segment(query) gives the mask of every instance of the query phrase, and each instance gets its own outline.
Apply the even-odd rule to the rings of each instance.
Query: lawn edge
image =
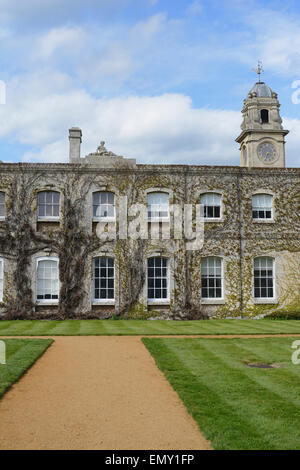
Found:
[[[45,349],[38,354],[33,360],[33,361],[29,363],[28,367],[25,368],[16,379],[16,380],[12,381],[8,387],[3,391],[2,396],[0,393],[0,401],[4,396],[12,387],[12,386],[18,382],[45,353],[54,342],[54,340],[50,338],[41,339],[41,341],[49,342],[48,343]],[[28,341],[34,341],[38,339],[36,338],[28,338],[27,337]],[[13,338],[11,339],[16,339],[18,342],[18,338]],[[6,338],[9,339],[11,338]]]

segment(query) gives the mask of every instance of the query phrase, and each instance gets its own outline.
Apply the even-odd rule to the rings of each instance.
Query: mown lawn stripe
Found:
[[[158,366],[165,374],[167,378],[185,404],[187,408],[198,424],[200,429],[204,434],[208,440],[212,442],[214,448],[222,450],[229,449],[251,449],[255,447],[259,434],[259,441],[264,448],[272,449],[272,442],[259,433],[257,427],[252,425],[243,415],[234,403],[226,401],[216,386],[212,386],[205,373],[194,373],[192,368],[188,367],[178,354],[178,350],[171,347],[169,342],[174,340],[156,339],[164,342],[163,346],[158,345],[159,357],[164,357],[161,363],[157,355],[157,351],[154,352],[151,348],[151,343],[157,340],[145,338],[144,341],[149,350],[153,354]],[[245,429],[247,429],[247,441],[245,444]],[[212,371],[212,374],[215,379],[219,376]],[[231,447],[228,447],[227,442],[231,442]]]
[[[300,334],[300,321],[244,320],[211,320],[189,321],[149,320],[70,320],[61,321],[42,321],[38,320],[26,321],[0,321],[0,336],[10,336],[27,335],[38,336],[54,334],[57,335],[176,335],[212,335],[255,334]]]
[[[300,427],[296,425],[300,420],[300,367],[291,375],[289,381],[287,371],[279,369],[250,369],[243,362],[245,354],[254,360],[261,361],[286,358],[286,347],[289,343],[289,338],[231,339],[188,339],[144,338],[143,341],[168,379],[198,423],[201,430],[217,449],[300,449]],[[265,341],[266,352],[262,350]],[[294,388],[293,393],[289,393],[292,386]],[[196,386],[198,382],[202,383],[201,387]]]

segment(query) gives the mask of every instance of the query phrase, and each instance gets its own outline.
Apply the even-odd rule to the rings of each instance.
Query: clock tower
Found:
[[[277,94],[271,90],[271,88],[259,80],[249,92],[246,100],[244,100],[244,105],[242,110],[243,120],[241,127],[242,131],[236,140],[240,144],[241,158],[241,166],[246,167],[285,167],[285,137],[289,131],[283,129],[282,122],[279,111],[280,107]],[[258,69],[259,77],[262,70],[260,64]]]

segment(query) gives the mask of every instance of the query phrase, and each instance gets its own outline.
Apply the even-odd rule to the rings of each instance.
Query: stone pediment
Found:
[[[136,159],[128,159],[118,155],[106,149],[104,141],[101,141],[100,145],[98,146],[96,151],[89,154],[83,159],[86,164],[99,166],[102,167],[132,167],[136,166]]]

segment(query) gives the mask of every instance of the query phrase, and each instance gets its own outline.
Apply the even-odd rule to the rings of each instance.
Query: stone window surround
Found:
[[[114,253],[110,251],[98,251],[100,252],[93,253],[91,257],[90,268],[90,287],[91,285],[90,294],[90,299],[92,307],[97,305],[102,306],[116,306],[116,295],[118,283],[118,272],[116,266],[116,261]],[[94,299],[94,275],[93,271],[94,265],[94,259],[99,257],[114,258],[114,299]]]
[[[272,253],[270,254],[260,254],[256,256],[253,257],[252,262],[252,297],[255,305],[256,304],[278,304],[278,293],[277,276],[279,265],[278,255]],[[274,281],[273,288],[274,295],[273,298],[255,298],[254,293],[254,260],[263,257],[268,257],[273,259],[273,277]]]
[[[107,252],[105,252],[98,255],[93,255],[92,258],[92,266],[91,268],[92,272],[91,293],[91,297],[92,305],[105,305],[110,306],[108,305],[114,306],[116,302],[116,268],[115,255],[111,253]],[[114,299],[95,299],[94,296],[94,259],[96,259],[97,258],[112,258],[114,261]]]
[[[114,188],[112,189],[107,187],[107,185],[103,185],[98,188],[91,191],[91,218],[93,222],[105,221],[110,222],[116,222],[119,214],[118,199],[118,191]],[[93,217],[93,194],[100,191],[111,192],[115,195],[115,217],[102,219]],[[251,211],[252,209],[252,196],[259,194],[265,194],[273,196],[272,203],[272,219],[254,219],[251,217],[253,223],[271,224],[276,222],[275,203],[276,194],[269,189],[261,188],[251,192]],[[61,210],[63,203],[63,196],[60,190],[51,185],[39,188],[38,187],[37,193],[48,191],[58,192],[60,195],[60,215],[57,217],[39,217],[37,214],[37,222],[53,222],[61,220]],[[206,218],[204,223],[217,223],[224,222],[224,216],[223,191],[216,189],[218,190],[202,190],[199,194],[199,198],[206,193],[213,193],[220,194],[221,198],[221,209],[220,218]],[[169,194],[169,204],[173,197],[173,191],[167,188],[160,187],[146,188],[145,194],[153,192],[164,192]],[[0,221],[5,220],[5,216],[0,218]],[[0,188],[0,192],[7,193]],[[170,212],[169,215],[169,219],[164,221],[170,220]]]
[[[102,184],[98,185],[94,183],[91,188],[86,198],[86,204],[87,204],[86,208],[89,218],[90,223],[105,222],[116,222],[119,218],[119,191],[118,189],[107,184]],[[93,197],[94,193],[98,193],[99,192],[110,192],[114,194],[115,216],[114,218],[98,218],[93,216]]]
[[[201,196],[202,196],[205,194],[211,193],[218,194],[221,196],[220,207],[220,217],[218,218],[206,218],[204,219],[204,223],[223,223],[224,221],[224,206],[223,199],[224,195],[223,190],[217,189],[204,189],[200,191],[199,196],[199,201],[201,200]]]
[[[144,268],[146,275],[146,281],[144,287],[144,297],[148,306],[170,306],[170,300],[174,287],[174,281],[172,273],[173,264],[174,260],[173,259],[173,255],[167,253],[163,250],[155,250],[148,254],[147,255],[144,264]],[[167,259],[167,275],[168,283],[167,281],[168,295],[168,299],[158,299],[148,300],[148,258],[158,257]]]
[[[216,257],[221,259],[221,269],[222,289],[222,297],[220,298],[202,298],[201,296],[201,304],[206,305],[220,305],[225,304],[226,300],[226,286],[225,282],[226,264],[226,260],[224,256],[220,255],[216,255],[212,254],[205,256],[201,257],[201,262],[203,258]],[[201,266],[200,268],[200,276],[201,274]]]
[[[148,202],[147,198],[148,194],[153,193],[165,193],[169,195],[169,207],[171,203],[172,205],[173,197],[173,190],[163,187],[150,187],[145,190],[146,200],[146,207],[148,207]],[[161,219],[162,218],[154,219],[148,219],[147,217],[148,222],[159,222],[157,221],[166,222],[170,222],[171,218],[170,207],[168,217]]]
[[[36,202],[35,200],[36,208],[36,218],[37,222],[60,222],[62,213],[63,199],[63,194],[61,190],[57,188],[54,184],[50,184],[42,187],[37,188],[36,191]],[[55,192],[59,193],[60,197],[59,208],[59,216],[52,216],[54,217],[49,216],[41,217],[38,214],[38,194],[42,192]]]
[[[256,224],[273,224],[276,222],[276,218],[275,203],[276,193],[268,189],[263,188],[259,188],[257,189],[251,193],[251,218],[253,223]],[[270,219],[253,219],[252,214],[252,197],[259,194],[264,194],[272,196],[272,218]]]
[[[59,258],[57,254],[52,253],[50,257],[50,253],[40,252],[34,256],[32,265],[33,269],[33,275],[32,277],[34,286],[33,291],[33,301],[35,305],[40,306],[54,305],[58,305],[59,301],[59,299],[60,298],[51,300],[52,299],[45,299],[41,300],[41,299],[37,300],[37,272],[38,262],[43,260],[56,261],[58,262],[58,273],[59,271]],[[59,284],[58,293],[60,289],[60,282],[59,280]]]
[[[147,281],[147,301],[148,305],[169,305],[170,301],[170,275],[169,258],[163,256],[156,255],[152,257],[147,257],[147,277],[146,275]],[[149,299],[148,296],[148,260],[152,258],[157,258],[162,259],[162,258],[166,260],[167,276],[167,298],[157,299]]]
[[[92,207],[92,221],[95,222],[116,222],[117,218],[117,195],[115,190],[105,189],[98,189],[100,190],[96,190],[92,191],[92,203],[91,201]],[[114,217],[100,217],[94,216],[93,210],[94,202],[93,198],[95,193],[103,193],[101,192],[112,193],[114,196]]]

